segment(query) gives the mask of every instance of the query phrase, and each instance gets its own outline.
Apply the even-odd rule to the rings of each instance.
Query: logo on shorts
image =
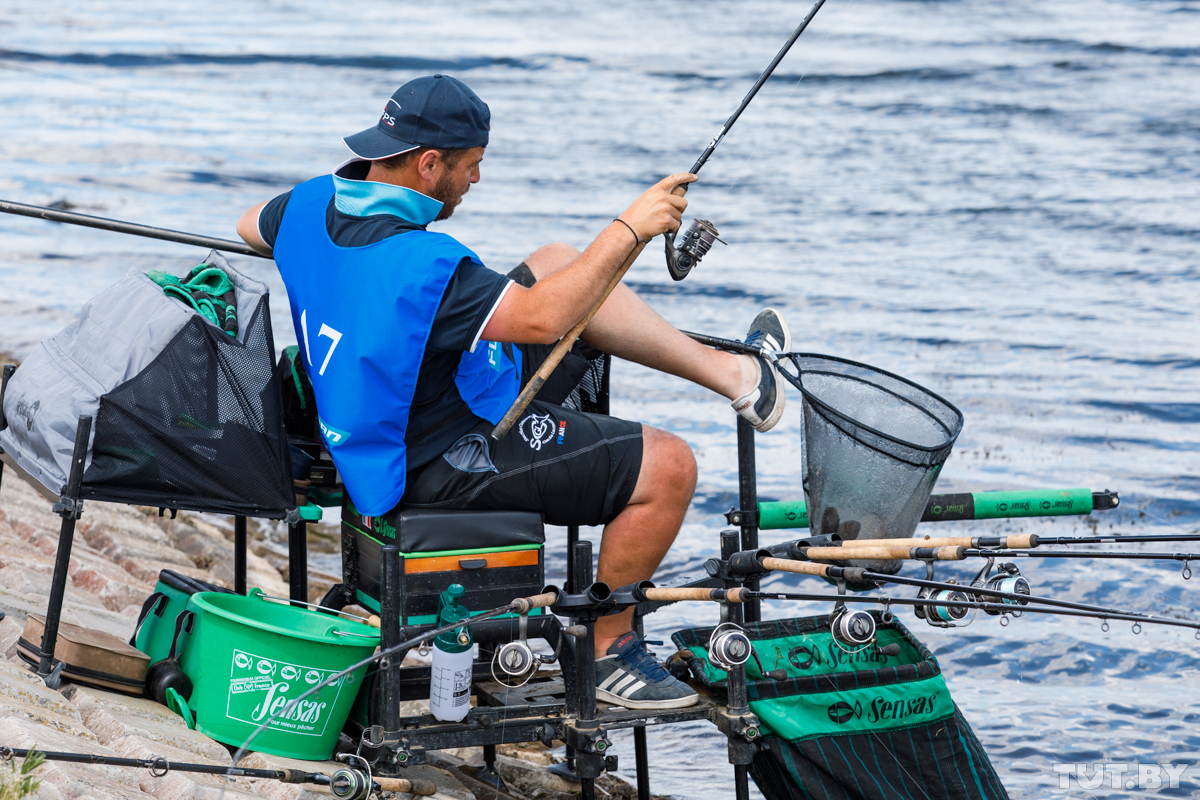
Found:
[[[555,425],[549,414],[540,416],[532,413],[519,423],[519,433],[532,449],[540,451],[542,445],[550,441],[555,436]]]

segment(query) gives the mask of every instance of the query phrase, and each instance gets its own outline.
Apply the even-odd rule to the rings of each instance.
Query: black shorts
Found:
[[[526,510],[543,513],[547,523],[557,525],[606,525],[624,509],[633,493],[641,466],[643,447],[641,424],[607,416],[584,413],[535,399],[508,435],[498,443],[490,442],[491,423],[483,423],[457,441],[446,453],[409,475],[402,505],[419,508],[474,510]]]

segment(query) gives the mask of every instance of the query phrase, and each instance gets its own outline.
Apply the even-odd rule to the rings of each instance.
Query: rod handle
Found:
[[[711,589],[692,587],[683,587],[679,588],[650,588],[643,591],[647,600],[657,602],[710,601],[739,603],[743,602],[746,590],[740,587],[735,587],[727,590],[723,589]]]
[[[498,442],[508,433],[531,402],[580,335],[645,247],[646,242],[638,242],[618,269],[599,298],[587,314],[568,331],[542,363],[518,396],[504,416],[490,434],[492,440]]]
[[[1007,537],[1006,542],[1002,547],[1013,549],[1028,549],[1037,548],[1039,541],[1039,536],[1036,534],[1021,534],[1019,535],[1011,535]]]
[[[375,776],[374,781],[379,784],[380,791],[391,792],[406,792],[420,796],[432,796],[438,792],[438,787],[435,781],[424,779],[390,778]]]
[[[864,545],[851,548],[839,547],[818,547],[802,548],[806,557],[813,560],[835,561],[848,559],[901,560],[930,560],[939,561],[964,560],[966,548],[961,546],[915,547],[876,545]]]
[[[762,559],[761,563],[765,569],[824,577],[828,576],[829,565],[771,557]],[[839,548],[822,548],[836,550]]]
[[[551,605],[558,600],[558,592],[551,591],[529,597],[516,599],[512,604],[515,611],[520,614],[527,614],[530,610],[538,608],[543,608]]]
[[[841,542],[840,547],[847,548],[859,549],[866,547],[895,547],[899,548],[953,546],[973,547],[975,543],[971,537],[927,537],[919,538],[873,539],[845,540]]]

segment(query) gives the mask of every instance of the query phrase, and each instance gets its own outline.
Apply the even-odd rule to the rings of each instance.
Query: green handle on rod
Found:
[[[922,517],[922,521],[982,520],[1021,517],[1041,517],[1067,515],[1085,515],[1095,510],[1108,510],[1119,505],[1119,496],[1114,492],[1094,492],[1086,487],[1073,489],[964,493],[931,495]],[[758,504],[760,529],[765,530],[809,527],[809,523],[805,501],[765,502]]]

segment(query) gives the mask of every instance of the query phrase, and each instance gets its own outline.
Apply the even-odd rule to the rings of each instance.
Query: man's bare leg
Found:
[[[697,471],[695,459],[690,448],[681,438],[643,424],[643,457],[637,482],[629,502],[621,513],[605,527],[600,549],[597,578],[615,589],[633,582],[650,579],[675,539],[695,490]],[[602,617],[597,621],[595,630],[596,656],[603,656],[611,644],[631,629],[632,608],[619,614]]]
[[[624,284],[619,284],[583,332],[582,338],[589,344],[605,353],[692,381],[732,400],[749,392],[756,384],[759,374],[753,358],[716,350],[697,343],[673,327]],[[581,253],[567,244],[555,243],[540,248],[524,260],[538,279],[564,267]]]

